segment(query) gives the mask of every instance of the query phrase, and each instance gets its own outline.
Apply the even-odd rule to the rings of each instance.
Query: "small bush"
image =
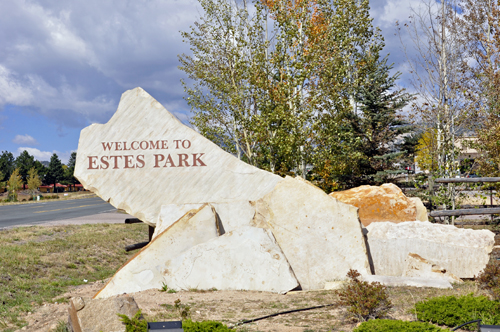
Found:
[[[496,300],[500,300],[500,262],[496,261],[495,262],[491,262],[487,264],[483,272],[479,274],[476,278],[476,283],[477,281],[479,287],[488,291],[492,297]]]
[[[185,320],[182,324],[183,330],[186,332],[226,332],[232,331],[227,326],[220,322],[214,321],[210,321],[194,322],[190,320]]]
[[[364,321],[381,317],[387,314],[392,305],[386,292],[386,287],[377,282],[369,283],[358,279],[361,275],[358,271],[350,269],[347,276],[350,280],[348,284],[342,289],[337,292],[340,298],[337,303],[342,306],[348,306],[348,312],[360,321]]]
[[[396,320],[380,319],[375,320],[371,320],[363,323],[352,332],[356,332],[419,332],[450,331],[441,328],[429,323],[423,322],[412,322]]]
[[[475,297],[471,294],[459,297],[451,296],[445,296],[432,298],[425,301],[418,302],[415,306],[418,320],[426,322],[431,322],[440,325],[445,325],[449,327],[454,327],[469,321],[477,319],[482,319],[484,324],[491,324],[495,325],[500,323],[500,305],[498,301],[493,301],[484,296]],[[472,324],[462,328],[471,330],[477,328]]]
[[[146,322],[142,317],[142,314],[140,309],[135,315],[131,318],[123,314],[117,314],[121,319],[121,320],[125,325],[126,327],[125,332],[147,332],[148,328],[147,320]]]

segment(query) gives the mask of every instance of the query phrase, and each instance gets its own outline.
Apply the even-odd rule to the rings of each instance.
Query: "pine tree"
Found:
[[[54,185],[54,194],[56,191],[56,183],[62,179],[63,179],[64,175],[64,171],[60,160],[57,155],[57,154],[54,153],[51,157],[45,178],[46,182]]]
[[[16,159],[14,163],[16,168],[18,169],[23,182],[23,186],[27,183],[28,175],[29,171],[35,164],[34,156],[30,155],[25,149]]]

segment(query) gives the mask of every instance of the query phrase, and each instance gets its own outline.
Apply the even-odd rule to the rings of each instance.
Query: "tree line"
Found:
[[[25,150],[16,159],[11,152],[3,151],[0,157],[0,188],[6,188],[9,193],[9,200],[16,200],[18,190],[26,189],[33,193],[42,185],[53,185],[55,193],[56,191],[56,183],[60,183],[66,185],[72,185],[79,184],[78,180],[73,176],[76,160],[76,152],[72,152],[67,165],[63,164],[55,152],[52,156],[47,166],[43,165],[40,161],[37,160]]]

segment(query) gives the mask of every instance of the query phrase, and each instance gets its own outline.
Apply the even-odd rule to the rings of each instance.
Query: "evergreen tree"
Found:
[[[0,156],[0,173],[1,171],[3,175],[4,176],[0,178],[0,182],[5,181],[7,181],[10,177],[15,168],[14,165],[14,161],[15,161],[14,157],[12,153],[4,150]]]
[[[25,149],[16,159],[14,163],[15,167],[19,170],[19,174],[21,177],[23,184],[23,188],[27,182],[29,170],[35,166],[35,160],[33,156],[29,154]]]
[[[74,176],[74,171],[75,169],[77,152],[72,152],[67,165],[66,169],[64,170],[65,172],[64,179],[65,177],[65,183],[72,185],[78,184],[80,183]]]
[[[45,176],[45,180],[47,184],[53,184],[54,186],[54,192],[56,192],[56,183],[61,180],[64,179],[64,173],[63,166],[60,160],[57,155],[57,154],[54,153],[51,157],[48,168],[47,167],[47,172]]]
[[[358,114],[351,113],[351,118],[353,129],[360,141],[364,157],[360,160],[364,163],[360,166],[360,182],[368,182],[382,183],[387,181],[390,175],[405,172],[395,165],[400,157],[405,153],[400,147],[401,143],[396,143],[398,136],[408,132],[411,128],[398,113],[410,100],[412,96],[401,89],[396,89],[395,82],[400,74],[390,75],[391,65],[387,65],[387,57],[372,62],[373,66],[367,72],[363,83],[359,86],[355,99],[360,105]]]

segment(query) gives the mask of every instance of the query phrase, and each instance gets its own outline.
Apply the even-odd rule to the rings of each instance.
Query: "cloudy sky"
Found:
[[[0,10],[3,14],[0,26],[0,151],[8,150],[16,156],[25,149],[39,160],[49,160],[54,151],[65,163],[71,152],[77,149],[80,130],[91,123],[106,123],[116,110],[121,94],[126,90],[141,86],[181,120],[186,121],[190,115],[190,108],[183,99],[184,92],[179,80],[185,76],[178,69],[177,54],[189,53],[189,46],[183,43],[179,31],[187,31],[189,27],[201,14],[196,0],[74,0],[70,1],[52,0],[0,0]],[[387,45],[384,52],[390,54],[390,61],[395,63],[395,68],[404,74],[399,83],[403,86],[408,86],[405,59],[395,27],[396,20],[405,21],[410,14],[410,5],[417,6],[420,0],[371,0],[371,11],[375,25],[381,28]]]

